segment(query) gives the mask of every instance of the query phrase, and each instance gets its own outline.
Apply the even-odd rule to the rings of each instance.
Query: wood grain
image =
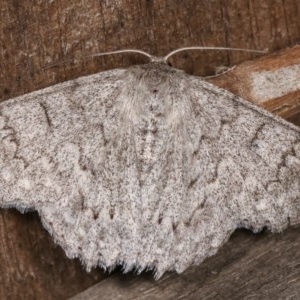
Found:
[[[300,255],[298,249],[300,241],[299,228],[290,228],[282,234],[273,235],[267,232],[254,235],[249,232],[240,230],[234,233],[230,240],[215,256],[208,259],[198,267],[192,267],[180,275],[172,273],[166,274],[156,283],[150,274],[144,274],[140,276],[116,274],[104,280],[80,294],[69,300],[80,300],[113,299],[122,300],[137,299],[141,300],[152,299],[218,299],[230,299],[234,300],[245,299],[299,299],[300,283],[298,279],[300,275]]]
[[[249,61],[242,63],[220,76],[208,79],[208,81],[218,86],[226,89],[290,121],[300,126],[299,120],[300,106],[300,47],[296,46],[282,51],[264,56],[253,61]],[[260,74],[266,74],[267,80],[272,81],[272,74],[280,74],[280,70],[284,70],[283,77],[279,76],[274,80],[272,84],[269,82],[270,85],[275,85],[277,92],[281,96],[272,96],[275,91],[264,89],[263,82],[259,82],[259,88],[263,90],[259,98],[254,92],[253,81],[255,81],[255,76],[260,76],[259,79],[265,78]]]

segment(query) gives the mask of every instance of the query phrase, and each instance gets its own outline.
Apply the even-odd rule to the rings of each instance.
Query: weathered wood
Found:
[[[254,49],[269,49],[270,52],[297,43],[300,37],[300,5],[298,1],[254,1],[246,2],[234,0],[224,1],[210,0],[168,1],[137,1],[133,0],[119,1],[57,1],[3,0],[0,4],[0,65],[0,98],[5,99],[59,82],[113,67],[132,64],[141,59],[135,56],[123,55],[94,59],[89,59],[89,55],[98,52],[128,48],[138,48],[156,55],[163,55],[176,48],[193,45],[204,45],[239,47]],[[214,74],[214,67],[232,65],[258,55],[240,52],[236,52],[192,51],[194,52],[177,54],[173,59],[174,65],[195,74],[201,75]]]
[[[236,0],[220,1],[215,0],[163,1],[137,1],[133,0],[119,1],[60,1],[2,0],[0,6],[0,99],[3,100],[60,82],[107,69],[129,65],[144,61],[141,57],[134,55],[121,55],[92,59],[88,58],[92,53],[125,48],[138,48],[156,55],[163,55],[176,48],[190,45],[240,47],[254,49],[263,49],[268,48],[270,52],[295,44],[300,39],[300,3],[295,0],[279,1],[240,1]],[[88,275],[82,268],[77,260],[68,260],[62,250],[54,244],[51,238],[42,227],[36,214],[21,214],[13,210],[4,211],[0,210],[0,230],[1,234],[0,253],[0,299],[64,299],[80,292],[103,278],[103,271],[97,270]],[[214,74],[215,67],[233,65],[257,56],[253,54],[233,52],[193,52],[177,54],[172,59],[173,66],[185,69],[189,74],[206,75]],[[192,275],[185,280],[200,280]],[[242,233],[240,243],[242,247],[244,237]],[[222,252],[225,260],[229,254]],[[283,267],[281,272],[287,272]],[[218,269],[223,267],[221,262]]]
[[[155,282],[150,274],[139,275],[125,275],[118,273],[102,281],[93,287],[74,297],[69,300],[86,300],[107,299],[122,300],[137,299],[142,300],[167,299],[199,299],[203,300],[210,299],[237,299],[299,299],[300,289],[300,270],[299,266],[300,260],[299,248],[300,238],[300,228],[290,228],[282,234],[261,233],[254,235],[246,231],[239,231],[233,234],[229,241],[215,256],[208,259],[199,266],[190,268],[182,274],[169,273],[163,276],[159,281]]]
[[[300,111],[300,47],[297,46],[283,51],[259,58],[254,61],[250,61],[243,63],[227,72],[221,76],[207,79],[212,83],[224,88],[254,103],[259,105],[272,112],[290,121],[300,125],[299,115]]]

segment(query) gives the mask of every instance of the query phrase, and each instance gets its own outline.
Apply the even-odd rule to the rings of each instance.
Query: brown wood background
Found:
[[[104,70],[143,62],[145,58],[135,55],[119,55],[90,59],[90,55],[99,52],[129,48],[137,48],[155,55],[164,55],[176,48],[193,45],[210,46],[239,47],[253,49],[267,49],[272,52],[298,43],[300,35],[300,2],[296,0],[170,0],[166,1],[160,0],[73,0],[0,0],[0,100],[4,100],[63,81]],[[33,213],[23,215],[14,210],[0,210],[0,299],[67,299],[108,276],[98,269],[88,274],[81,268],[79,261],[67,259],[60,247],[56,246],[42,226],[37,215]],[[280,264],[275,260],[262,259],[260,264],[251,265],[251,259],[245,265],[238,259],[250,252],[258,256],[262,253],[267,254],[261,249],[269,245],[276,253],[276,248],[294,241],[300,241],[298,237],[300,230],[291,228],[282,235],[271,235],[267,233],[256,235],[239,231],[221,251],[198,268],[196,273],[190,272],[188,276],[172,274],[175,282],[181,282],[180,289],[184,289],[184,282],[194,282],[196,287],[212,280],[219,280],[215,294],[203,294],[203,299],[221,299],[224,295],[233,299],[253,299],[246,283],[257,282],[251,287],[261,292],[261,299],[265,299],[272,295],[274,299],[284,299],[287,294],[291,300],[299,298],[300,290],[294,287],[289,293],[289,285],[298,280],[300,261],[300,257],[294,247],[290,254],[290,259]],[[209,51],[192,51],[175,55],[171,60],[174,66],[185,69],[189,74],[212,75],[218,67],[234,65],[259,55],[245,53]],[[135,275],[122,275],[117,271],[119,281],[124,280],[124,293],[129,291],[130,285],[126,286],[129,277],[134,281]],[[226,266],[237,261],[235,275],[226,274]],[[183,294],[182,299],[193,299],[193,293]],[[157,285],[146,276],[149,284]],[[158,283],[163,287],[164,277]],[[281,293],[274,287],[280,287]]]

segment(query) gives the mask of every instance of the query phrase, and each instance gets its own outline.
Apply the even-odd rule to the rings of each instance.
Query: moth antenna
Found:
[[[108,51],[110,52],[97,53],[93,55],[90,56],[93,57],[94,57],[107,55],[123,53],[138,53],[143,55],[151,59],[152,59],[152,56],[148,53],[141,50],[133,49],[124,49],[124,50]]]
[[[240,48],[221,47],[210,47],[202,46],[204,47],[198,46],[193,46],[189,47],[185,47],[174,50],[165,56],[164,59],[167,61],[170,57],[179,52],[185,51],[188,50],[218,50],[235,51],[240,51],[256,53],[267,53],[267,51],[263,50],[255,50]]]
[[[131,49],[126,49],[122,50],[119,50],[106,52],[93,54],[94,55],[90,55],[87,57],[93,57],[109,55],[113,54],[124,53],[138,53],[143,55],[150,59],[152,61],[154,57],[152,56],[148,53],[141,50]],[[65,63],[69,61],[62,61],[64,62],[59,62],[50,64],[43,68],[46,69],[47,69],[65,64]]]

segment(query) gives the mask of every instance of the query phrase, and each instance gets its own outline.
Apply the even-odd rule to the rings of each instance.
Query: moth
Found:
[[[110,270],[121,263],[125,272],[135,269],[138,273],[145,269],[153,269],[157,279],[167,271],[174,270],[178,273],[216,253],[237,227],[249,228],[256,232],[267,226],[274,233],[299,222],[300,170],[300,133],[299,128],[255,105],[198,77],[189,75],[166,64],[170,54],[164,58],[157,58],[146,54],[150,60],[148,64],[132,66],[126,69],[115,69],[61,83],[32,93],[8,100],[0,104],[0,206],[4,208],[15,207],[21,211],[34,210],[38,212],[45,227],[70,258],[79,257],[87,269],[98,266]]]

